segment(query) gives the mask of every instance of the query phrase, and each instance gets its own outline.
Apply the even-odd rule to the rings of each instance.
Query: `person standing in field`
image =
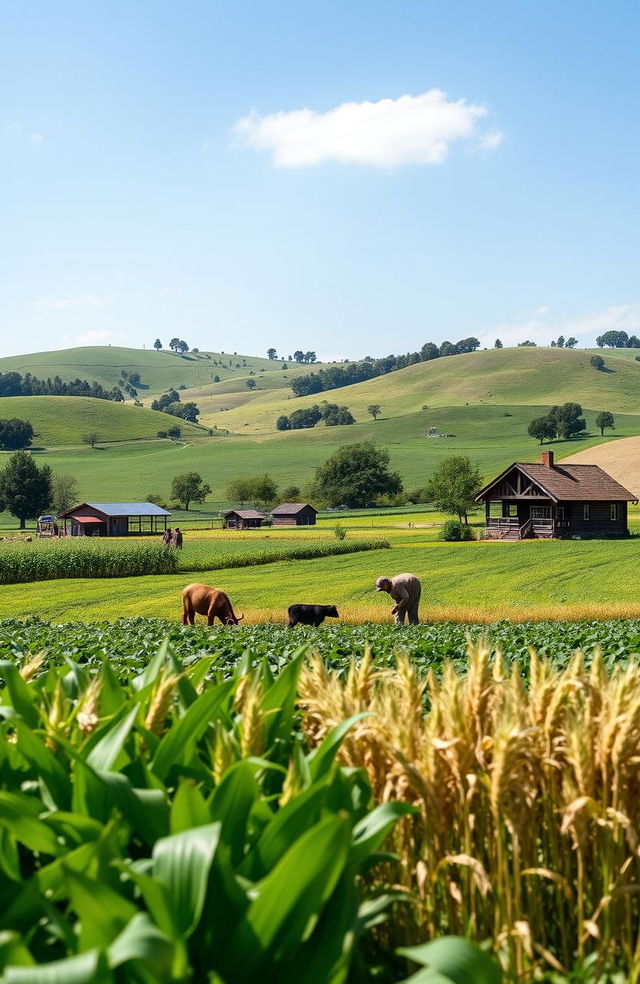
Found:
[[[388,592],[395,602],[392,614],[397,625],[403,625],[406,616],[410,625],[419,625],[418,609],[421,593],[421,583],[414,573],[402,573],[390,578],[383,576],[379,577],[376,582],[376,590]]]
[[[171,546],[172,540],[172,528],[167,528],[164,532],[162,538],[162,544],[166,547]]]
[[[181,550],[183,545],[183,535],[180,529],[176,527],[175,532],[174,530],[173,544],[175,548]]]

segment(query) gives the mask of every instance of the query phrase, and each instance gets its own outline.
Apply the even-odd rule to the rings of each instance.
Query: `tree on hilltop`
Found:
[[[381,412],[381,406],[378,404],[373,404],[368,406],[367,413],[373,417],[374,421],[380,416]]]
[[[158,351],[162,349],[162,344],[161,339],[157,338],[154,343],[154,348]]]

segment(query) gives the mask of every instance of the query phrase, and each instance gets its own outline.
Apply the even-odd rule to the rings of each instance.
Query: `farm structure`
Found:
[[[272,511],[272,518],[273,526],[311,526],[316,524],[317,510],[309,504],[305,503],[286,503],[278,506]]]
[[[223,514],[223,529],[231,529],[240,530],[261,528],[262,525],[266,518],[264,514],[256,510],[250,509],[248,510],[231,510]]]
[[[171,514],[166,510],[152,503],[146,502],[132,503],[83,503],[59,515],[59,519],[62,524],[65,535],[78,536],[120,536],[154,534],[162,533],[167,527],[167,519]]]
[[[553,451],[544,451],[540,463],[514,463],[480,491],[475,501],[485,504],[486,518],[486,537],[496,539],[519,540],[529,538],[602,537],[628,536],[627,514],[629,502],[638,502],[636,496],[617,482],[597,465],[583,464],[555,464]]]

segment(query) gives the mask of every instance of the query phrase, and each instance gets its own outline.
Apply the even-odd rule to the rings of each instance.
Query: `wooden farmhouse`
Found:
[[[260,528],[266,519],[265,515],[253,509],[245,510],[231,510],[223,514],[223,528],[228,529],[243,530]]]
[[[544,451],[539,463],[514,463],[483,489],[476,498],[477,502],[485,504],[487,538],[518,540],[528,538],[599,537],[628,536],[627,508],[629,502],[638,502],[636,496],[622,486],[597,465],[581,464],[554,464],[554,451]]]
[[[317,510],[309,504],[305,503],[286,503],[278,506],[272,511],[272,518],[273,526],[311,526],[316,524]]]
[[[153,534],[158,534],[167,529],[167,519],[171,514],[166,510],[152,503],[146,502],[136,503],[83,503],[59,515],[59,519],[63,524],[64,535],[79,536],[119,536]]]

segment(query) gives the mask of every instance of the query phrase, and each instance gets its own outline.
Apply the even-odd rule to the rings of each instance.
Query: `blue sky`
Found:
[[[7,354],[81,344],[144,344],[178,335],[194,346],[258,354],[271,345],[286,356],[298,347],[331,359],[409,351],[428,341],[476,335],[488,344],[576,334],[584,345],[609,327],[640,333],[639,75],[640,7],[630,2],[520,0],[446,3],[367,0],[251,3],[114,1],[103,3],[34,1],[5,6],[0,44],[0,143],[2,214],[0,245],[0,353]]]

